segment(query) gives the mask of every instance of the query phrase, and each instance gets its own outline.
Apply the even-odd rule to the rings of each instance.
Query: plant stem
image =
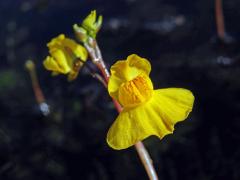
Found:
[[[48,104],[47,104],[44,96],[38,81],[37,75],[34,62],[30,60],[28,60],[27,62],[26,60],[25,66],[28,71],[29,72],[32,84],[32,86],[35,96],[35,98],[39,106],[40,110],[44,116],[50,115],[49,114],[50,112]]]
[[[110,75],[108,70],[102,57],[101,52],[98,45],[96,41],[91,38],[90,37],[88,43],[84,43],[85,46],[88,51],[93,62],[98,68],[101,72],[106,82],[107,84],[110,76]],[[147,173],[150,180],[158,180],[158,177],[156,173],[155,169],[153,165],[152,159],[150,158],[149,154],[144,145],[141,141],[140,141],[135,144],[135,147],[137,151],[143,165]],[[122,111],[122,108],[120,104],[114,99],[112,99],[115,106],[115,107],[119,113]]]
[[[91,76],[101,82],[106,89],[107,87],[107,83],[106,82],[102,77],[101,75],[100,77],[100,75],[96,73],[92,73]]]
[[[222,7],[222,0],[215,0],[215,12],[216,24],[218,37],[222,40],[226,39],[225,38],[225,28],[224,17]]]

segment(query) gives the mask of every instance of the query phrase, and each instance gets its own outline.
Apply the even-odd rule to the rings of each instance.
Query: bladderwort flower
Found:
[[[109,80],[108,89],[110,96],[116,100],[122,105],[123,109],[120,113],[115,121],[110,128],[107,135],[107,142],[109,146],[117,150],[123,149],[127,148],[152,135],[158,136],[161,140],[165,135],[173,133],[174,129],[174,126],[177,122],[185,120],[192,110],[194,99],[193,94],[188,90],[180,88],[170,88],[154,90],[153,85],[149,76],[151,70],[151,66],[148,60],[134,54],[127,57],[127,60],[121,60],[116,62],[111,68],[111,75]]]
[[[66,38],[64,34],[61,34],[55,38],[52,39],[47,45],[49,49],[50,56],[47,56],[43,63],[44,67],[48,70],[53,72],[54,75],[61,74],[67,74],[68,76],[68,80],[74,80],[77,76],[79,72],[80,69],[86,60],[88,55],[88,54],[85,48],[71,39],[67,38]]]

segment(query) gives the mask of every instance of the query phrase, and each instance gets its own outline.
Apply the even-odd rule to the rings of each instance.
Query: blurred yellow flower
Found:
[[[49,52],[51,56],[47,56],[43,63],[44,67],[48,70],[53,71],[54,74],[68,74],[68,80],[72,80],[76,78],[81,67],[86,60],[87,58],[87,52],[85,48],[79,44],[77,44],[74,40],[67,38],[66,38],[64,34],[61,34],[57,37],[52,39],[47,45],[49,49]]]
[[[188,90],[180,88],[170,88],[154,90],[149,74],[151,70],[151,66],[148,60],[134,54],[127,57],[127,60],[121,60],[116,62],[111,68],[111,75],[109,80],[108,89],[110,96],[117,100],[123,107],[123,109],[109,130],[107,136],[107,143],[113,148],[118,150],[127,148],[152,135],[155,135],[162,139],[165,135],[173,133],[175,123],[185,120],[191,111],[193,106],[194,98],[193,94]]]

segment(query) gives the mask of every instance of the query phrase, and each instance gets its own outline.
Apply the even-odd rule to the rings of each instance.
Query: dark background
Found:
[[[217,39],[214,12],[214,1],[204,0],[106,0],[28,0],[1,0],[0,5],[0,64],[0,180],[39,180],[114,179],[118,180],[131,179],[147,179],[147,176],[133,147],[120,151],[113,150],[107,146],[105,139],[107,131],[117,114],[105,89],[100,83],[90,77],[84,69],[76,81],[68,83],[65,76],[52,77],[42,66],[42,62],[49,52],[45,44],[52,38],[61,33],[73,38],[72,24],[79,23],[93,9],[104,16],[103,26],[98,36],[98,42],[108,67],[117,60],[126,58],[130,54],[135,53],[150,60],[152,64],[152,70],[151,77],[156,88],[175,87],[181,87],[189,89],[194,93],[196,99],[193,111],[187,120],[176,125],[175,133],[166,137],[161,141],[153,136],[143,141],[152,156],[160,180],[240,180],[240,135],[239,131],[240,125],[240,45],[239,41],[240,35],[240,0],[223,0],[223,6],[225,17],[226,30],[233,39],[232,43],[225,43]],[[41,113],[35,100],[28,72],[24,68],[24,62],[30,58],[35,62],[41,87],[51,109],[51,115],[45,118]]]

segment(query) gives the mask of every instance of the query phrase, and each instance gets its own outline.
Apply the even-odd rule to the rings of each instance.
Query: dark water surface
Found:
[[[0,20],[1,24],[0,33],[0,102],[0,180],[37,180],[114,179],[118,180],[129,179],[147,179],[146,174],[139,160],[134,148],[120,151],[115,151],[109,148],[105,141],[107,130],[117,115],[104,87],[93,79],[83,70],[76,81],[69,84],[64,76],[51,77],[49,72],[44,70],[42,62],[48,53],[45,43],[62,32],[73,38],[72,24],[79,22],[88,14],[90,10],[95,9],[105,17],[102,29],[98,36],[98,41],[105,60],[109,66],[119,59],[123,59],[133,52],[147,58],[152,62],[152,71],[151,76],[156,88],[175,87],[182,87],[192,90],[196,99],[193,111],[187,120],[177,125],[174,134],[166,137],[160,141],[153,136],[144,141],[154,161],[160,180],[209,180],[240,180],[240,113],[240,42],[240,23],[238,23],[240,16],[240,0],[223,1],[225,16],[226,30],[235,41],[227,44],[220,41],[216,36],[213,1],[141,0],[119,0],[115,1],[105,0],[74,1],[60,0],[41,0],[23,1],[9,0],[0,2]],[[45,118],[41,113],[34,98],[30,78],[24,67],[24,62],[29,58],[33,59],[36,65],[40,83],[51,109],[51,115]]]

